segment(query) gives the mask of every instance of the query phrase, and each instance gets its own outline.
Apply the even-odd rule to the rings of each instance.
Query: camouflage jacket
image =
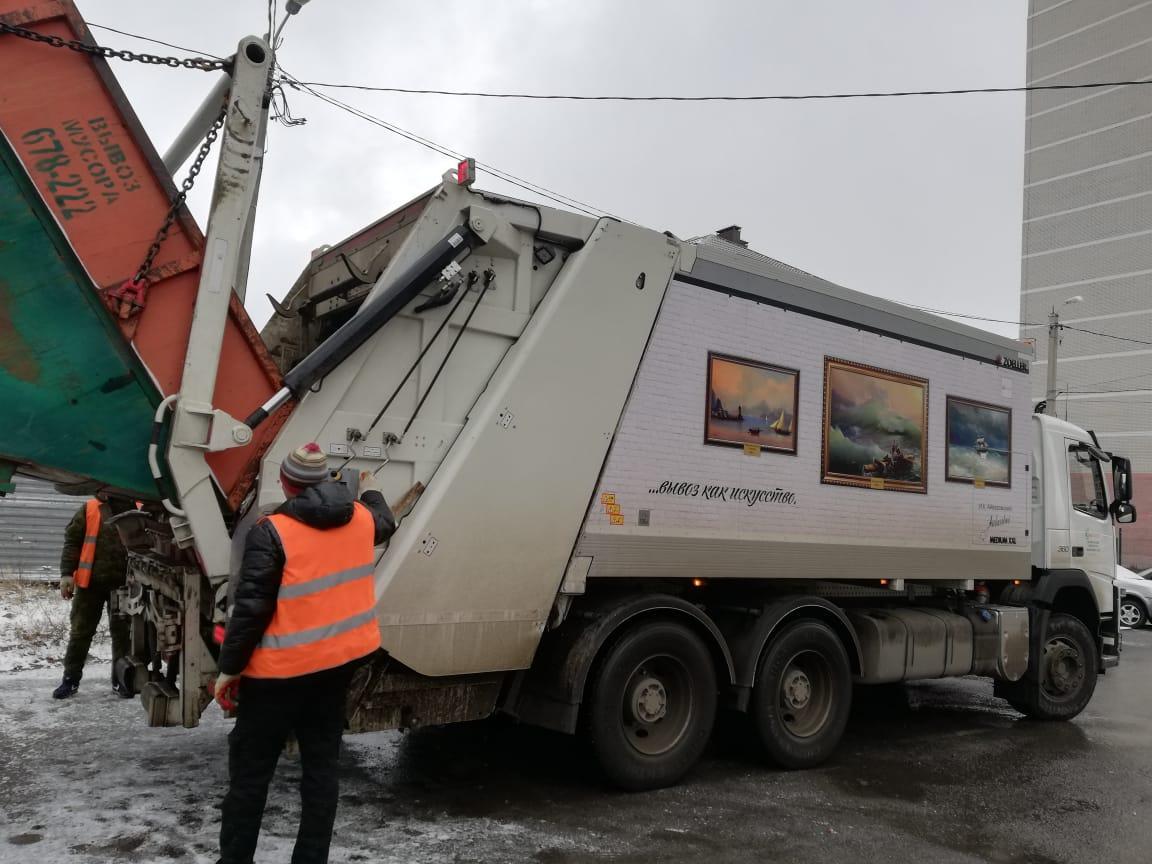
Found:
[[[106,520],[102,520],[96,548],[91,584],[109,587],[117,587],[124,584],[126,576],[127,553],[114,526],[109,525]],[[65,531],[65,538],[61,555],[60,570],[62,576],[72,576],[78,565],[86,528],[85,508],[82,506],[72,518]]]

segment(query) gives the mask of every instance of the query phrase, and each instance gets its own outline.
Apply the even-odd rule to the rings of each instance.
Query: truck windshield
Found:
[[[1099,461],[1082,448],[1071,446],[1068,453],[1069,476],[1072,505],[1076,510],[1101,519],[1107,518],[1107,494]]]

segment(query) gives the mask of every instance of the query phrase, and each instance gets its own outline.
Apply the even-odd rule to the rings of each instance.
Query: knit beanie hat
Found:
[[[329,473],[326,456],[315,442],[309,442],[291,452],[281,465],[280,474],[282,479],[296,486],[313,486],[328,479]]]

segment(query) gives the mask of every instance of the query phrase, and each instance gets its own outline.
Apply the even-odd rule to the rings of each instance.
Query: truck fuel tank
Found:
[[[848,613],[860,641],[862,658],[861,681],[866,684],[978,674],[1011,681],[1019,680],[1028,666],[1028,616],[1025,608],[1001,606],[980,606],[967,608],[964,615],[937,609],[858,609]]]

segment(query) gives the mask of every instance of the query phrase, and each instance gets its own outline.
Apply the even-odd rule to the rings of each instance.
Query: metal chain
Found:
[[[191,189],[227,117],[228,105],[226,104],[208,132],[189,170],[188,174],[182,182],[180,190],[173,200],[162,224],[132,280],[135,283],[141,283],[152,266],[155,259]]]
[[[8,34],[35,42],[108,59],[116,59],[177,68],[198,69],[204,71],[224,71],[230,69],[231,60],[202,57],[176,58],[116,49],[39,33],[28,29],[0,22],[0,34]]]

